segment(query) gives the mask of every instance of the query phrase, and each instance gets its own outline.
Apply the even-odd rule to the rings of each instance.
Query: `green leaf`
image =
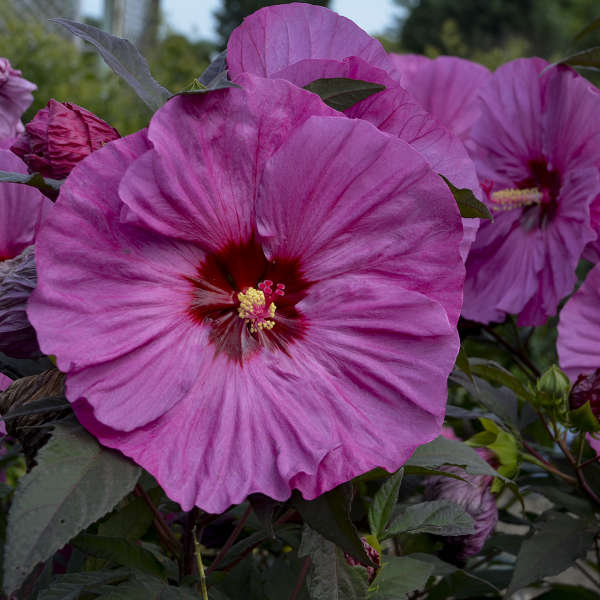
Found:
[[[136,573],[135,578],[116,586],[112,590],[108,590],[94,600],[199,600],[200,596],[195,590],[187,587],[176,587],[168,585],[165,581],[144,574]],[[209,594],[209,600],[225,600],[222,594],[215,595]]]
[[[132,540],[136,540],[142,537],[152,524],[154,517],[152,512],[146,503],[143,498],[137,497],[131,500],[122,508],[113,514],[105,521],[98,526],[98,535],[109,537],[121,537]],[[148,495],[155,504],[159,501],[163,494],[160,488],[156,487],[148,491]]]
[[[416,466],[412,465],[406,465],[403,467],[405,475],[432,476],[440,476],[444,477],[451,478],[463,481],[467,481],[466,479],[456,474],[449,471]]]
[[[424,588],[434,569],[433,565],[407,556],[398,557],[385,555],[382,567],[371,587],[374,593],[369,595],[369,600],[397,600],[410,592]]]
[[[497,472],[471,448],[464,443],[456,440],[451,440],[439,435],[439,437],[425,445],[418,447],[410,459],[406,464],[410,466],[434,468],[438,468],[443,465],[449,465],[460,466],[468,473],[472,475],[483,475],[498,476]]]
[[[0,372],[6,375],[11,379],[15,380],[26,376],[39,374],[54,367],[47,357],[41,357],[37,359],[18,359],[7,356],[0,352]]]
[[[366,567],[361,566],[351,566],[346,559],[342,551],[333,543],[326,539],[307,525],[305,525],[298,556],[311,556],[311,567],[307,583],[310,597],[314,600],[366,600],[368,588],[368,579]]]
[[[575,41],[579,40],[600,27],[600,17],[593,21],[577,34],[574,39]]]
[[[186,95],[201,94],[232,87],[239,88],[240,86],[232,82],[228,79],[228,75],[226,59],[226,49],[220,53],[216,57],[202,74],[201,76],[193,80],[191,85],[174,95]]]
[[[297,492],[291,497],[294,506],[308,525],[327,539],[333,542],[343,550],[365,565],[375,566],[367,555],[357,531],[350,518],[350,511],[353,493],[353,488],[351,484],[343,484],[311,501],[306,501]]]
[[[103,447],[78,424],[57,424],[50,440],[39,452],[36,459],[38,464],[27,474],[20,479],[8,516],[7,536],[4,565],[4,587],[7,592],[11,592],[20,586],[26,576],[38,562],[45,560],[77,534],[112,509],[134,486],[140,474],[140,468],[116,452]]]
[[[61,18],[55,18],[49,20],[63,26],[73,34],[92,44],[97,50],[109,67],[129,84],[136,93],[153,112],[159,109],[168,99],[172,95],[169,91],[158,83],[152,76],[147,62],[133,44],[127,40],[112,35],[92,26]]]
[[[457,504],[448,500],[435,500],[407,506],[402,514],[393,519],[385,533],[385,538],[401,533],[428,533],[443,536],[467,535],[475,532],[473,518],[461,507]]]
[[[83,572],[71,573],[55,577],[50,586],[40,592],[38,596],[37,600],[77,600],[82,593],[89,592],[94,588],[100,585],[105,585],[119,583],[127,579],[131,576],[131,572],[127,569],[113,569],[88,572]]]
[[[459,352],[456,359],[456,366],[463,371],[470,380],[473,381],[473,377],[468,358],[467,354],[462,345],[461,346]]]
[[[598,600],[598,593],[589,589],[577,586],[560,584],[554,584],[551,590],[544,593],[542,595],[536,596],[536,600]]]
[[[371,533],[378,538],[382,535],[391,515],[393,509],[398,500],[398,496],[403,476],[403,470],[401,469],[386,480],[376,494],[368,510],[368,519]]]
[[[40,173],[26,174],[4,171],[0,171],[0,182],[25,184],[36,188],[49,198],[55,200],[59,193],[63,180],[59,180],[48,178],[44,178]]]
[[[463,218],[478,218],[487,219],[493,221],[493,217],[487,206],[476,198],[471,189],[457,188],[443,175],[440,175],[445,182],[452,193],[458,206],[460,213]]]
[[[524,400],[532,403],[535,399],[535,395],[525,387],[517,377],[500,365],[493,361],[476,358],[471,358],[470,363],[472,373],[488,381],[500,384],[512,390],[518,396]]]
[[[114,562],[120,565],[159,577],[165,577],[165,570],[163,566],[151,552],[139,546],[133,541],[115,537],[109,537],[86,534],[79,534],[71,543],[80,550],[93,556]]]
[[[376,93],[386,89],[383,85],[365,81],[346,78],[323,78],[313,81],[303,88],[318,95],[327,105],[336,110],[343,111],[352,107],[352,106]]]
[[[559,61],[561,63],[576,67],[582,67],[596,70],[600,69],[600,47],[594,47],[573,54]]]
[[[592,411],[589,400],[575,410],[569,411],[569,419],[573,426],[579,431],[589,433],[596,433],[600,431],[600,424],[597,418]]]
[[[559,574],[572,565],[576,559],[584,557],[593,542],[595,531],[593,526],[588,522],[581,519],[575,519],[565,514],[557,514],[550,520],[546,521],[533,536],[524,541],[518,555],[513,577],[506,596],[524,587],[545,577]]]

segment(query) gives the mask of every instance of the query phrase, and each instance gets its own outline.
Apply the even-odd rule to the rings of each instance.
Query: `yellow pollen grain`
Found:
[[[511,210],[515,208],[519,208],[533,204],[537,204],[541,202],[543,198],[543,194],[539,189],[535,188],[515,189],[507,189],[496,191],[491,194],[491,201],[497,206],[492,206],[493,210]]]
[[[269,330],[273,328],[276,323],[271,319],[275,316],[276,306],[273,302],[266,309],[266,315],[265,310],[266,299],[263,291],[250,287],[244,292],[239,292],[237,296],[239,302],[238,313],[239,317],[247,321],[250,325],[250,332],[255,333],[261,330]],[[270,320],[266,316],[272,317]]]

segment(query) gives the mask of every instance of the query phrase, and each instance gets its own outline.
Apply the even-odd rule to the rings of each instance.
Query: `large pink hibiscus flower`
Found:
[[[53,204],[34,188],[14,183],[0,183],[0,351],[9,355],[22,357],[35,354],[38,350],[35,333],[27,318],[26,311],[27,300],[36,283],[33,245],[41,220]],[[8,150],[0,150],[0,170],[27,173],[27,167],[18,157]]]
[[[400,55],[391,53],[390,59],[395,68],[395,78],[409,91],[422,107],[430,113],[443,125],[464,141],[468,140],[469,130],[480,114],[478,95],[481,87],[487,83],[491,76],[489,70],[481,65],[458,57],[444,56],[433,59],[417,55]]]
[[[37,242],[39,282],[28,309],[44,351],[56,355],[59,368],[67,373],[67,395],[83,424],[106,445],[117,448],[154,474],[167,493],[187,510],[195,504],[217,513],[257,491],[284,500],[295,487],[310,499],[375,466],[396,470],[419,445],[440,434],[446,399],[446,380],[457,351],[457,334],[448,317],[459,309],[461,300],[460,219],[453,199],[442,181],[410,146],[362,121],[340,118],[315,96],[286,82],[244,75],[235,80],[242,88],[172,99],[154,115],[147,131],[108,144],[78,165],[67,180]]]
[[[265,7],[245,19],[242,25],[233,31],[228,44],[227,59],[230,75],[234,77],[245,71],[263,77],[286,79],[301,87],[321,78],[348,78],[382,84],[385,89],[356,104],[344,112],[347,117],[366,120],[380,129],[407,142],[417,149],[435,171],[445,176],[457,187],[471,189],[480,194],[479,184],[473,163],[460,140],[422,107],[389,73],[394,73],[394,65],[380,43],[349,20],[323,7],[299,3]],[[465,231],[460,253],[465,259],[480,223],[477,219],[463,219]]]
[[[599,171],[600,157],[600,93],[587,81],[566,67],[554,67],[541,74],[547,64],[543,59],[518,59],[501,67],[481,93],[482,115],[472,127],[473,155],[481,181],[487,184],[489,205],[495,212],[495,222],[482,225],[468,259],[463,316],[481,322],[502,321],[507,313],[519,314],[519,325],[538,325],[556,313],[558,302],[572,291],[575,281],[575,269],[587,243],[597,238],[590,221],[590,204],[600,191]]]

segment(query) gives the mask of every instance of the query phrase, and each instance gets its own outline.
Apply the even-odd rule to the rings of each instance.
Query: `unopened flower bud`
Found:
[[[443,467],[443,470],[457,474],[466,481],[442,476],[429,477],[426,482],[425,497],[429,500],[449,500],[461,506],[473,519],[475,531],[469,535],[443,537],[444,546],[442,552],[442,558],[454,564],[461,565],[470,557],[479,553],[489,535],[491,534],[498,520],[498,511],[495,498],[490,489],[493,478],[489,476],[470,476],[463,470],[457,467]]]
[[[361,539],[364,549],[371,561],[377,565],[377,568],[375,567],[364,565],[353,557],[347,553],[343,553],[348,563],[352,566],[363,566],[367,572],[369,585],[374,580],[377,574],[377,570],[380,565],[380,555],[363,537]]]
[[[25,130],[10,149],[23,159],[31,172],[40,172],[43,176],[56,179],[65,179],[77,163],[105,144],[120,137],[118,131],[89,111],[77,105],[67,102],[63,103],[51,99],[46,107],[37,113],[32,121],[25,126]]]
[[[36,284],[36,274],[34,258],[34,245],[28,247],[20,254],[12,259],[0,260],[0,351],[10,356],[17,357],[30,357],[39,354],[39,350],[35,332],[27,317],[26,310],[27,301]]]
[[[579,375],[573,387],[569,396],[569,409],[570,407],[569,419],[572,426],[577,430],[592,433],[600,432],[600,368],[593,373],[588,375],[583,374]]]
[[[556,365],[552,365],[538,380],[536,386],[538,393],[538,399],[541,404],[548,406],[554,406],[560,409],[566,407],[566,401],[571,386],[570,381],[566,374]]]

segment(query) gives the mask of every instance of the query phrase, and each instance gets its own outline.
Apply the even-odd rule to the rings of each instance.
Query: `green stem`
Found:
[[[201,548],[198,542],[195,527],[192,533],[195,552],[199,575],[200,575],[200,582],[201,586],[202,600],[208,600],[208,595],[206,581],[206,576],[202,559]]]
[[[600,505],[600,497],[592,490],[587,482],[581,469],[577,462],[571,453],[564,440],[558,435],[556,441],[573,468],[575,470],[577,478],[581,487],[596,504]]]
[[[522,453],[522,458],[528,462],[535,464],[546,471],[555,475],[559,477],[565,481],[573,485],[577,485],[577,479],[571,476],[564,473],[549,463],[541,461],[536,457],[531,454],[527,453]]]
[[[534,383],[541,374],[535,365],[521,351],[514,347],[488,325],[482,325],[482,328],[491,336],[509,351],[518,364],[521,369]],[[529,371],[522,369],[524,365]]]

